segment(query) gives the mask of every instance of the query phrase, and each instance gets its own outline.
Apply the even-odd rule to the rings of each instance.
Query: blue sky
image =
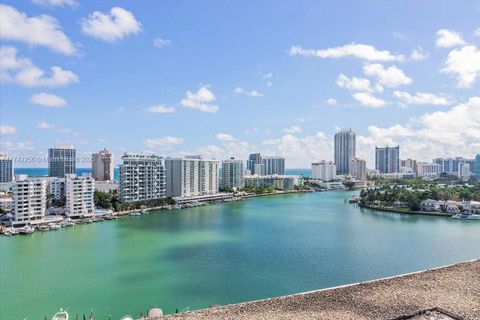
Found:
[[[357,134],[358,156],[367,159],[367,167],[373,167],[374,145],[401,144],[401,157],[428,161],[437,156],[473,156],[480,148],[480,1],[278,1],[115,1],[36,0],[32,1],[2,1],[0,32],[2,55],[0,111],[1,149],[11,155],[44,155],[48,147],[59,144],[74,144],[80,155],[89,154],[105,147],[112,151],[118,160],[124,151],[145,152],[152,151],[164,156],[174,156],[194,153],[221,159],[233,156],[246,159],[249,152],[283,155],[287,158],[287,167],[308,167],[311,161],[333,158],[333,134],[341,127],[351,127]],[[51,67],[57,67],[57,73],[52,75]]]

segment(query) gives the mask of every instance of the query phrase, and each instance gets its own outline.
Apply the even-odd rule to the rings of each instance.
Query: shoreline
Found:
[[[384,207],[367,205],[362,204],[358,203],[358,207],[370,209],[378,211],[383,211],[402,214],[409,215],[419,215],[430,216],[443,217],[447,217],[449,218],[453,216],[453,214],[444,213],[440,212],[415,211],[407,211],[395,208]]]
[[[437,308],[466,319],[480,319],[480,301],[477,297],[480,293],[480,258],[442,266],[371,280],[287,295],[251,301],[230,304],[176,314],[170,314],[158,319],[286,319],[395,319],[407,319],[406,316],[424,310]]]

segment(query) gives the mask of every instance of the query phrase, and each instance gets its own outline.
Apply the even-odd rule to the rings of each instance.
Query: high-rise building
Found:
[[[47,184],[46,179],[34,178],[30,178],[26,175],[18,175],[15,180],[16,180],[13,187],[13,196],[14,208],[11,221],[12,225],[24,225],[43,219],[46,211],[47,194],[46,190]]]
[[[466,162],[459,162],[458,166],[458,170],[457,177],[460,179],[465,181],[469,179],[471,175],[470,166],[470,164]]]
[[[350,168],[351,160],[355,158],[356,154],[356,136],[354,132],[350,129],[343,129],[336,133],[334,139],[334,159],[336,166],[336,174],[349,174]]]
[[[215,160],[203,159],[199,156],[191,156],[183,158],[165,158],[166,176],[166,182],[167,196],[172,197],[183,197],[207,195],[218,193],[219,189],[219,178],[218,174],[219,170],[219,161]]]
[[[12,182],[13,181],[14,173],[14,163],[13,159],[9,158],[8,158],[7,154],[1,153],[0,154],[0,183]]]
[[[336,171],[337,171],[335,162],[323,160],[322,161],[316,162],[311,164],[312,178],[315,179],[321,179],[319,180],[329,181],[335,179],[336,175]]]
[[[242,188],[244,185],[244,161],[240,160],[236,160],[233,158],[231,158],[222,162],[221,178],[222,184],[222,189],[227,190],[235,188]]]
[[[358,180],[360,180],[365,181],[366,179],[367,174],[366,169],[366,161],[362,159],[358,158],[354,158],[351,162],[350,169],[350,175],[354,177]]]
[[[54,177],[64,178],[66,174],[75,174],[76,170],[76,151],[73,146],[64,146],[62,147],[56,147],[48,149],[48,175]]]
[[[266,156],[262,158],[262,162],[264,166],[264,173],[262,174],[269,175],[273,175],[275,174],[280,175],[284,175],[285,173],[285,158],[277,156]]]
[[[65,178],[66,213],[67,216],[73,219],[83,218],[92,216],[94,212],[94,180],[90,174],[84,174],[80,177],[75,174],[67,174]]]
[[[476,155],[475,160],[475,177],[478,179],[480,179],[480,153]]]
[[[93,178],[97,181],[114,181],[114,161],[113,154],[108,151],[109,150],[104,149],[92,155],[92,174]]]
[[[260,153],[253,153],[255,154],[250,154],[249,158],[247,161],[247,169],[251,171],[249,172],[253,175],[254,174],[264,175],[263,169],[264,171],[264,167],[262,165],[262,158]]]
[[[375,147],[375,168],[381,173],[396,173],[400,172],[400,165],[399,154],[400,156],[399,146],[394,147],[390,147],[386,146],[387,147]]]
[[[165,177],[165,170],[163,158],[154,154],[143,154],[125,153],[122,158],[123,164],[119,165],[120,181],[119,191],[121,202],[130,202],[152,200],[160,199],[165,197],[166,190]]]
[[[462,164],[468,164],[470,172],[470,175],[475,169],[475,159],[466,159],[462,157],[456,157],[454,158],[437,158],[432,161],[442,166],[442,173],[456,176],[463,179],[464,177],[459,175],[459,171],[461,170],[463,175],[466,167]]]
[[[437,176],[441,173],[442,167],[440,164],[436,163],[430,163],[418,162],[416,165],[416,174],[420,177],[433,176]]]

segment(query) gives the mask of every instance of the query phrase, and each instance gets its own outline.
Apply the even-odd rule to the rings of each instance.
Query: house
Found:
[[[440,202],[432,199],[428,199],[421,202],[421,211],[425,211],[429,212],[440,211]]]

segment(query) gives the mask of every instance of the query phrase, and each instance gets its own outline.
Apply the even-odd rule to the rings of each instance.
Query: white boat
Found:
[[[53,223],[51,223],[48,225],[51,230],[57,230],[61,229],[61,225]]]
[[[55,314],[52,318],[52,320],[68,320],[69,318],[69,317],[68,313],[61,308],[60,311]]]
[[[141,214],[141,212],[135,211],[128,214],[131,216],[140,216]]]
[[[128,315],[125,316],[120,319],[121,320],[134,320],[134,318]]]
[[[460,213],[456,214],[451,217],[452,219],[465,220],[480,220],[480,215],[478,214],[471,214],[463,213]]]
[[[28,225],[27,225],[23,227],[18,229],[18,233],[23,234],[29,234],[34,232],[35,230],[34,228]]]

